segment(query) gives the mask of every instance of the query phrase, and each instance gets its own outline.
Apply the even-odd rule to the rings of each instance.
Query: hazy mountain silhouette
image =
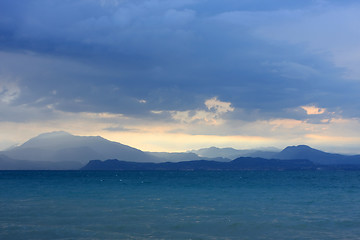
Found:
[[[221,162],[204,160],[160,163],[145,163],[122,161],[114,159],[104,161],[96,160],[90,161],[87,165],[82,168],[82,170],[187,170],[185,171],[194,170],[268,170],[290,170],[311,169],[315,169],[316,167],[310,160],[290,160],[268,159],[259,158],[241,157],[229,162]]]
[[[101,159],[103,160],[111,158],[124,159],[131,161],[148,162],[146,161],[157,162],[162,161],[156,157],[149,154],[145,153],[140,150],[115,142],[110,141],[98,136],[75,136],[65,132],[54,132],[50,133],[45,133],[31,139],[19,146],[0,153],[7,156],[12,159],[27,160],[39,162],[79,162],[84,164],[93,159]]]
[[[331,165],[352,164],[360,164],[360,155],[354,155],[350,156],[346,155],[329,153],[318,150],[305,145],[299,145],[297,146],[289,146],[287,147],[279,153],[275,154],[273,157],[280,159],[307,159],[317,164]]]
[[[184,161],[199,160],[210,160],[222,162],[227,162],[232,160],[232,159],[220,157],[201,157],[196,154],[192,152],[170,152],[172,153],[164,152],[146,152],[154,156],[160,158],[165,160],[163,161],[174,162]]]
[[[331,153],[324,152],[310,147],[305,145],[299,145],[297,146],[291,146],[287,147],[281,151],[279,151],[275,148],[266,148],[257,150],[255,149],[243,150],[239,150],[232,148],[222,148],[212,147],[189,151],[197,154],[201,157],[220,157],[234,158],[234,156],[239,157],[250,157],[255,158],[276,159],[288,160],[295,159],[306,159],[311,161],[319,165],[354,165],[360,164],[360,155],[346,155]]]
[[[201,159],[197,154],[188,152],[149,152],[145,152],[147,153],[158,158],[164,159],[166,161],[176,162],[181,161],[195,160],[199,160]]]
[[[162,162],[177,162],[190,161],[197,165],[199,160],[209,160],[205,163],[213,162],[216,165],[226,162],[230,162],[229,158],[234,159],[240,156],[252,157],[250,161],[257,161],[256,165],[261,163],[255,159],[275,159],[286,160],[303,159],[308,160],[318,165],[360,165],[360,155],[355,155],[351,156],[324,152],[305,145],[293,146],[286,147],[282,152],[269,151],[247,150],[238,150],[231,148],[218,148],[214,147],[205,149],[201,149],[183,153],[147,152],[118,143],[107,140],[99,136],[75,136],[65,132],[53,132],[51,133],[45,133],[31,139],[19,146],[0,152],[0,169],[67,169],[78,169],[94,159],[104,160],[109,159],[120,159],[129,162],[147,162],[152,164]],[[270,160],[262,163],[268,164]],[[177,163],[176,164],[181,165],[184,163]]]
[[[276,153],[281,151],[275,148],[270,148],[252,149],[240,150],[232,148],[223,148],[211,147],[209,148],[204,148],[196,150],[194,150],[188,151],[194,153],[201,157],[213,158],[220,157],[226,158],[231,160],[240,157],[254,157],[271,158]]]

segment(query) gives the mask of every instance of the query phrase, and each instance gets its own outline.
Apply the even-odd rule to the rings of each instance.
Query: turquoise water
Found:
[[[360,171],[269,171],[211,172],[131,171],[127,172],[113,171],[0,171],[0,239],[223,239],[360,239]]]

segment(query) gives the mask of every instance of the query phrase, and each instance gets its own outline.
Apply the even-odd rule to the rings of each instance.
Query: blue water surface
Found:
[[[332,171],[196,171],[192,172],[180,171],[0,171],[0,239],[161,239],[360,239],[360,171]]]

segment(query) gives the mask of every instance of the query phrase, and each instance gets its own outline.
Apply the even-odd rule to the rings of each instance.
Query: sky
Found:
[[[289,145],[306,144],[325,151],[348,153],[360,153],[360,27],[360,2],[348,0],[310,0],[296,1],[274,0],[85,0],[17,0],[13,1],[0,1],[0,150],[18,144],[41,133],[62,130],[77,135],[89,136],[96,135],[147,151],[181,151],[213,146],[243,149],[265,147],[283,148]]]

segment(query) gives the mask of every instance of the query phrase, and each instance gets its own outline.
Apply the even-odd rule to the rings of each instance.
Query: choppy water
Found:
[[[360,171],[286,171],[200,172],[170,172],[152,171],[146,172],[135,171],[127,172],[111,171],[97,172],[75,171],[0,171],[0,239],[223,239],[360,239]]]

